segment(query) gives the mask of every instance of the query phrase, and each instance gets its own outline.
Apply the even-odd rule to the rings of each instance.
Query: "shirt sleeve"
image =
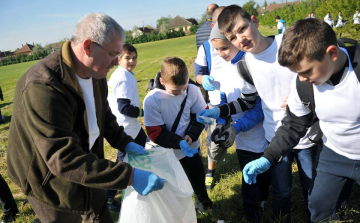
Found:
[[[118,99],[129,99],[131,101],[133,100],[132,95],[133,97],[133,92],[134,88],[133,88],[132,84],[126,81],[119,81],[121,82],[117,83],[115,90],[114,89],[115,97]]]
[[[194,98],[194,101],[191,107],[190,111],[193,115],[194,114],[201,110],[205,109],[207,105],[206,104],[204,99],[201,93],[199,88],[192,84],[190,84],[187,86],[191,89],[189,89],[189,94],[191,94],[191,97]]]
[[[155,96],[156,92],[154,93],[150,91],[148,95],[145,98],[143,103],[144,115],[144,120],[145,126],[161,126],[165,124],[165,123],[161,115],[160,107],[160,103],[155,99]]]

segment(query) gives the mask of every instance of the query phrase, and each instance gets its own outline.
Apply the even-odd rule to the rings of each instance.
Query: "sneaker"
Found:
[[[16,219],[16,214],[15,214],[9,213],[11,214],[3,215],[1,219],[1,223],[7,223],[14,222]]]
[[[112,198],[110,198],[107,203],[111,212],[114,212],[119,213],[121,208],[121,202],[119,202]]]
[[[211,176],[211,174],[206,174],[205,183],[205,184],[207,190],[211,190],[213,188],[214,182],[214,178],[215,177]]]
[[[0,123],[4,123],[4,116],[2,114],[0,115]],[[1,113],[1,112],[0,112]]]

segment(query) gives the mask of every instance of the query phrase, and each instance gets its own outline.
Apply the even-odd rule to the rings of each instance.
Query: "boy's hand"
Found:
[[[216,136],[223,132],[225,129],[224,125],[220,123],[217,123],[217,124],[211,135],[211,141],[212,141],[217,144],[219,142],[215,139],[216,137]]]
[[[231,126],[228,128],[223,132],[219,134],[219,138],[221,138],[225,136],[225,139],[220,141],[219,140],[219,145],[223,148],[227,148],[231,147],[234,143],[237,133],[237,131],[232,127],[234,126]]]
[[[244,181],[249,184],[255,184],[256,182],[256,178],[258,174],[261,174],[267,171],[271,166],[271,164],[266,158],[262,157],[261,158],[254,160],[245,165],[243,172]]]
[[[212,76],[208,75],[204,75],[202,78],[201,82],[203,87],[206,91],[214,91],[215,89],[215,87],[211,84],[211,80],[215,80],[214,79]]]
[[[284,103],[280,106],[283,110],[284,111],[286,111],[286,107],[288,98],[288,96],[284,99]]]
[[[193,157],[194,155],[194,154],[198,153],[198,149],[192,149],[188,143],[184,140],[181,140],[179,144],[180,147],[183,154],[188,157]]]
[[[202,117],[206,117],[207,117],[215,119],[219,118],[220,114],[220,109],[216,107],[212,109],[206,109],[202,110],[197,113],[196,118],[197,122],[198,122],[202,124],[212,124],[212,122],[211,120],[203,119]]]
[[[192,140],[190,136],[186,135],[185,136],[184,138],[186,142],[190,145],[192,144]]]

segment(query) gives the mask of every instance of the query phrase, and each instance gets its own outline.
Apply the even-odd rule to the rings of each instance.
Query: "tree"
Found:
[[[173,18],[172,19],[171,15],[166,16],[168,17],[162,17],[155,22],[157,22],[157,26],[155,26],[159,29],[161,25],[165,22],[165,23],[169,23]]]
[[[243,5],[243,9],[249,13],[250,15],[254,15],[257,16],[258,14],[258,13],[255,7],[256,3],[254,0],[251,0],[247,2]]]
[[[208,15],[207,16],[207,11],[205,11],[202,15],[201,20],[198,22],[199,26],[203,23],[205,22],[206,18]]]
[[[39,44],[35,44],[34,48],[32,50],[32,54],[36,55],[38,57],[42,57],[43,55],[43,47]]]
[[[268,5],[266,0],[265,0],[263,6],[263,7],[267,7]]]
[[[159,29],[159,33],[164,34],[168,33],[169,29],[168,28],[168,23],[166,21],[162,21],[164,22],[160,25]]]

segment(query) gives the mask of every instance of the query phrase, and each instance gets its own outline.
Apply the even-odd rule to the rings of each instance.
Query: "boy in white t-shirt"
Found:
[[[264,116],[261,106],[261,101],[258,96],[254,107],[248,111],[244,112],[240,112],[231,116],[233,124],[225,130],[225,126],[218,118],[216,128],[219,131],[214,131],[211,137],[215,143],[225,144],[221,146],[226,149],[236,141],[236,151],[241,171],[247,163],[262,156],[264,150],[268,144],[265,138],[265,133],[262,124]],[[233,101],[245,94],[251,94],[256,93],[256,88],[252,85],[244,81],[240,76],[237,69],[237,63],[243,56],[243,52],[240,51],[226,39],[226,37],[220,33],[217,22],[211,32],[210,39],[220,58],[227,62],[222,70],[223,74],[223,80],[219,90],[225,93],[227,101]],[[255,184],[251,185],[245,183],[242,177],[241,196],[242,194],[242,209],[246,217],[249,222],[260,222],[263,211],[264,203],[267,199],[271,182],[271,171],[267,171],[259,177],[259,181]],[[216,141],[216,137],[220,138],[224,135],[228,135],[225,141]]]
[[[243,171],[250,181],[256,179],[256,175],[270,167],[262,163],[276,163],[279,158],[286,155],[305,133],[307,128],[311,125],[314,115],[304,101],[301,100],[298,92],[297,77],[300,81],[311,83],[309,87],[313,89],[316,115],[319,120],[320,127],[323,132],[323,148],[320,153],[314,182],[309,194],[309,206],[312,222],[328,221],[340,201],[349,198],[348,185],[355,181],[360,185],[360,151],[359,147],[360,137],[360,105],[359,101],[360,85],[358,78],[350,58],[350,52],[356,56],[356,48],[348,47],[344,49],[337,46],[336,33],[324,22],[317,19],[297,20],[289,29],[284,36],[279,52],[279,63],[299,75],[292,80],[291,93],[288,100],[287,114],[282,121],[283,125],[279,128],[269,146],[265,151],[263,157],[248,164]],[[344,190],[347,194],[344,198]]]
[[[281,16],[276,16],[275,19],[277,23],[277,26],[278,34],[283,34],[285,32],[286,28],[286,22],[279,17]]]
[[[359,20],[360,14],[359,9],[356,9],[356,12],[353,17],[353,23],[356,24],[360,24],[360,18]]]
[[[188,70],[185,64],[181,59],[174,57],[169,57],[164,60],[162,64],[161,71],[160,83],[164,86],[164,90],[156,88],[148,93],[144,100],[144,105],[145,115],[144,117],[146,130],[151,140],[161,146],[167,148],[172,148],[184,169],[194,190],[194,192],[201,204],[196,204],[197,209],[201,212],[212,208],[212,202],[208,196],[205,186],[205,173],[201,158],[198,149],[200,146],[200,141],[199,137],[204,127],[204,126],[196,121],[196,112],[206,108],[206,104],[198,87],[193,84],[188,84],[189,80]],[[179,114],[178,125],[173,126]],[[181,114],[180,114],[182,103],[185,103]]]
[[[138,120],[138,117],[143,117],[144,113],[140,107],[140,103],[137,82],[135,77],[133,71],[137,64],[137,51],[135,47],[129,44],[123,44],[123,52],[119,58],[119,66],[112,74],[108,82],[108,101],[112,112],[116,117],[118,124],[124,127],[125,132],[133,138],[136,143],[144,147],[147,139],[147,136]],[[116,194],[116,191],[108,191],[108,204],[111,211],[119,211],[119,206],[114,198]],[[118,150],[117,161],[123,161],[125,154]]]
[[[262,101],[262,107],[264,114],[264,119],[263,126],[265,130],[265,137],[270,142],[274,135],[277,129],[281,124],[281,120],[285,114],[284,107],[284,101],[290,93],[290,87],[292,79],[297,75],[288,69],[280,66],[277,61],[278,49],[282,39],[282,35],[277,35],[274,37],[266,37],[261,34],[258,29],[259,24],[257,18],[249,14],[242,8],[236,5],[226,6],[220,15],[218,20],[220,31],[239,49],[245,52],[245,61],[249,70],[258,93]],[[291,222],[291,206],[290,202],[291,198],[292,176],[292,163],[295,158],[297,162],[304,196],[306,202],[305,207],[307,211],[307,199],[313,176],[313,163],[315,159],[318,147],[307,138],[317,135],[318,128],[310,128],[307,136],[287,155],[278,160],[277,165],[271,169],[272,175],[272,216],[275,221]],[[206,115],[214,118],[226,116],[236,113],[236,109],[231,109],[231,103],[228,105],[224,105],[212,110],[199,112],[198,115]]]

